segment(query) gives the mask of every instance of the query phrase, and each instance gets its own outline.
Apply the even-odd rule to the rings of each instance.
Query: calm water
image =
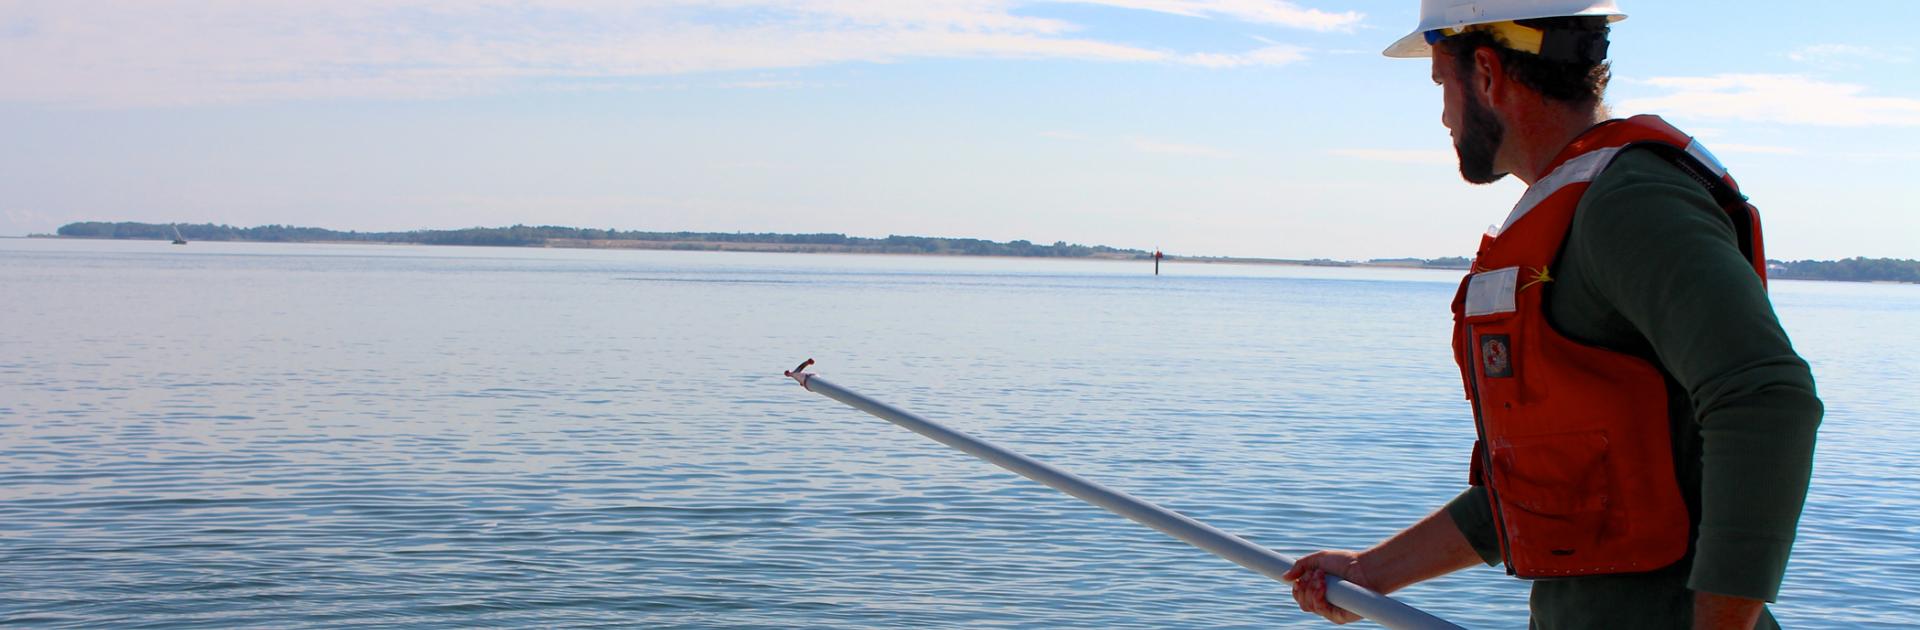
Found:
[[[1173,265],[1158,279],[1139,263],[464,248],[0,240],[0,625],[63,627],[603,626],[661,628],[1178,628],[1322,627],[1292,608],[1284,586],[805,391],[778,374],[810,356],[833,381],[1169,506],[1287,553],[1367,545],[1422,516],[1461,489],[1472,431],[1446,341],[1455,273]],[[1777,282],[1774,297],[1797,345],[1813,364],[1828,408],[1813,491],[1777,617],[1794,627],[1907,627],[1920,617],[1920,497],[1912,467],[1920,455],[1920,286]],[[1484,567],[1402,592],[1407,601],[1471,627],[1524,627],[1524,584]]]

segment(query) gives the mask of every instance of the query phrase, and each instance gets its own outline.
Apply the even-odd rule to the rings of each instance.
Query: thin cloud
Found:
[[[1624,100],[1617,105],[1620,110],[1638,112],[1655,112],[1701,120],[1727,120],[1758,123],[1844,127],[1920,126],[1920,99],[1870,95],[1867,86],[1824,81],[1797,75],[1724,74],[1710,77],[1670,77],[1647,80],[1643,84],[1670,91],[1667,95]]]
[[[1912,63],[1913,50],[1909,48],[1875,48],[1852,44],[1820,44],[1801,47],[1787,53],[1787,57],[1792,61],[1814,63],[1828,63],[1862,61],[1888,63]]]
[[[1835,153],[1825,157],[1865,165],[1902,164],[1920,162],[1920,151],[1870,151],[1866,152],[1847,152]]]
[[[1730,143],[1713,143],[1706,146],[1709,150],[1716,154],[1745,154],[1768,155],[1800,155],[1801,151],[1792,147]]]
[[[528,86],[599,89],[606,83],[695,73],[795,69],[846,63],[889,63],[928,58],[1058,59],[1120,63],[1160,63],[1222,68],[1284,65],[1305,59],[1304,48],[1270,44],[1244,52],[1208,53],[1148,48],[1087,37],[1078,23],[1023,14],[1020,10],[1046,4],[1087,4],[1317,31],[1349,29],[1364,17],[1354,12],[1332,13],[1269,0],[569,0],[528,3],[505,0],[337,0],[287,3],[250,0],[146,0],[142,1],[10,3],[0,9],[0,100],[114,107],[329,98],[430,98],[502,92]]]
[[[1364,13],[1349,11],[1335,13],[1301,7],[1292,2],[1269,0],[1062,0],[1068,2],[1074,2],[1198,17],[1222,17],[1246,22],[1267,24],[1321,31],[1350,31],[1364,20]]]
[[[38,211],[23,209],[0,210],[0,225],[11,227],[18,231],[41,230],[51,230],[55,224],[55,220],[47,214]]]
[[[1275,45],[1245,53],[1232,54],[1198,53],[1182,55],[1174,59],[1180,63],[1211,68],[1232,68],[1254,66],[1278,66],[1290,64],[1305,60],[1307,56],[1305,48],[1289,45]]]
[[[756,80],[752,81],[740,81],[721,83],[719,87],[729,89],[758,90],[788,90],[827,87],[824,83],[790,80]]]
[[[1335,156],[1368,161],[1404,164],[1433,165],[1450,166],[1456,164],[1457,157],[1455,153],[1447,150],[1409,149],[1373,149],[1349,148],[1331,150],[1330,154]]]
[[[1126,149],[1145,154],[1211,158],[1231,158],[1235,155],[1227,150],[1199,144],[1168,141],[1141,136],[1112,137],[1108,136],[1090,136],[1083,133],[1059,130],[1045,130],[1035,134],[1040,137],[1065,143],[1082,144],[1103,150]]]
[[[1232,153],[1221,149],[1195,144],[1168,142],[1143,138],[1130,138],[1128,144],[1135,150],[1143,153],[1191,157],[1222,158],[1233,157]]]

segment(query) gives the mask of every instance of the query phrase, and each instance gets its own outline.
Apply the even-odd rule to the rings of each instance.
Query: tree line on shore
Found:
[[[211,224],[156,224],[133,222],[76,222],[59,227],[56,234],[63,237],[117,239],[171,239],[175,228],[188,241],[331,242],[360,242],[484,246],[541,246],[553,241],[585,241],[670,243],[672,249],[720,249],[729,244],[766,244],[802,247],[826,251],[852,251],[878,253],[976,255],[1040,257],[1086,257],[1095,256],[1147,258],[1152,254],[1141,250],[1071,244],[1061,241],[1048,245],[1019,240],[1004,243],[974,238],[948,238],[893,235],[883,238],[853,237],[836,233],[792,234],[766,233],[660,232],[584,228],[516,225],[508,227],[392,232],[337,231],[322,228],[270,225],[245,228]]]
[[[1895,259],[1855,257],[1836,261],[1805,260],[1788,262],[1769,260],[1769,277],[1776,279],[1832,280],[1839,281],[1920,283],[1920,261]]]
[[[836,233],[792,234],[764,233],[662,232],[544,226],[515,225],[510,227],[390,232],[339,231],[321,228],[272,225],[245,228],[212,224],[157,224],[133,222],[76,222],[59,227],[57,233],[61,237],[172,240],[176,227],[184,239],[210,241],[307,242],[325,241],[487,246],[541,246],[553,241],[590,241],[667,243],[671,249],[720,249],[739,244],[774,245],[816,250],[879,253],[1017,256],[1034,257],[1085,257],[1098,256],[1143,259],[1153,255],[1147,251],[1056,242],[1048,245],[1019,240],[1004,243],[980,239],[906,236],[893,235],[883,238],[852,237]],[[1769,261],[1769,277],[1786,279],[1920,283],[1920,260],[1857,257],[1834,261]],[[1436,259],[1387,259],[1370,263],[1435,268],[1466,268],[1469,259],[1455,257]]]

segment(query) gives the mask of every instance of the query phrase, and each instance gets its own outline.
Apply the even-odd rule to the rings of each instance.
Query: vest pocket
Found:
[[[1605,431],[1587,431],[1550,435],[1495,439],[1491,452],[1493,481],[1502,505],[1510,544],[1515,550],[1516,569],[1522,569],[1523,556],[1534,556],[1527,560],[1577,560],[1582,552],[1594,549],[1607,528],[1606,515],[1612,490],[1608,470],[1608,441]]]

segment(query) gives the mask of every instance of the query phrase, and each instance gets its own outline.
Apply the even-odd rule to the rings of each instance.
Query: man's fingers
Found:
[[[1324,587],[1325,573],[1317,568],[1308,572],[1304,580],[1308,585],[1308,596],[1313,608],[1313,612],[1329,619],[1333,619],[1331,614],[1334,608],[1325,598],[1326,593]]]
[[[1323,608],[1321,614],[1336,624],[1343,625],[1361,619],[1358,615],[1334,605],[1326,599],[1327,579],[1326,574],[1316,575],[1316,599]]]
[[[1332,604],[1327,598],[1327,573],[1315,570],[1310,578],[1313,584],[1311,597],[1316,606],[1316,613],[1339,625],[1347,624],[1361,619],[1361,617]]]
[[[1317,568],[1319,563],[1319,558],[1323,556],[1326,552],[1322,551],[1309,554],[1296,560],[1292,567],[1283,575],[1283,579],[1290,581],[1298,581],[1303,573],[1312,568]]]
[[[1337,621],[1339,609],[1333,605],[1327,600],[1326,583],[1327,576],[1324,571],[1316,570],[1313,574],[1313,598],[1320,614]]]
[[[1314,587],[1316,570],[1305,569],[1293,585],[1293,592],[1294,598],[1302,611],[1317,615],[1324,616],[1324,600],[1320,598]]]
[[[1302,557],[1283,575],[1283,579],[1291,581],[1294,599],[1303,611],[1318,615],[1333,623],[1343,625],[1363,618],[1334,605],[1327,600],[1327,577],[1335,572],[1344,572],[1353,564],[1352,553],[1321,551]]]

